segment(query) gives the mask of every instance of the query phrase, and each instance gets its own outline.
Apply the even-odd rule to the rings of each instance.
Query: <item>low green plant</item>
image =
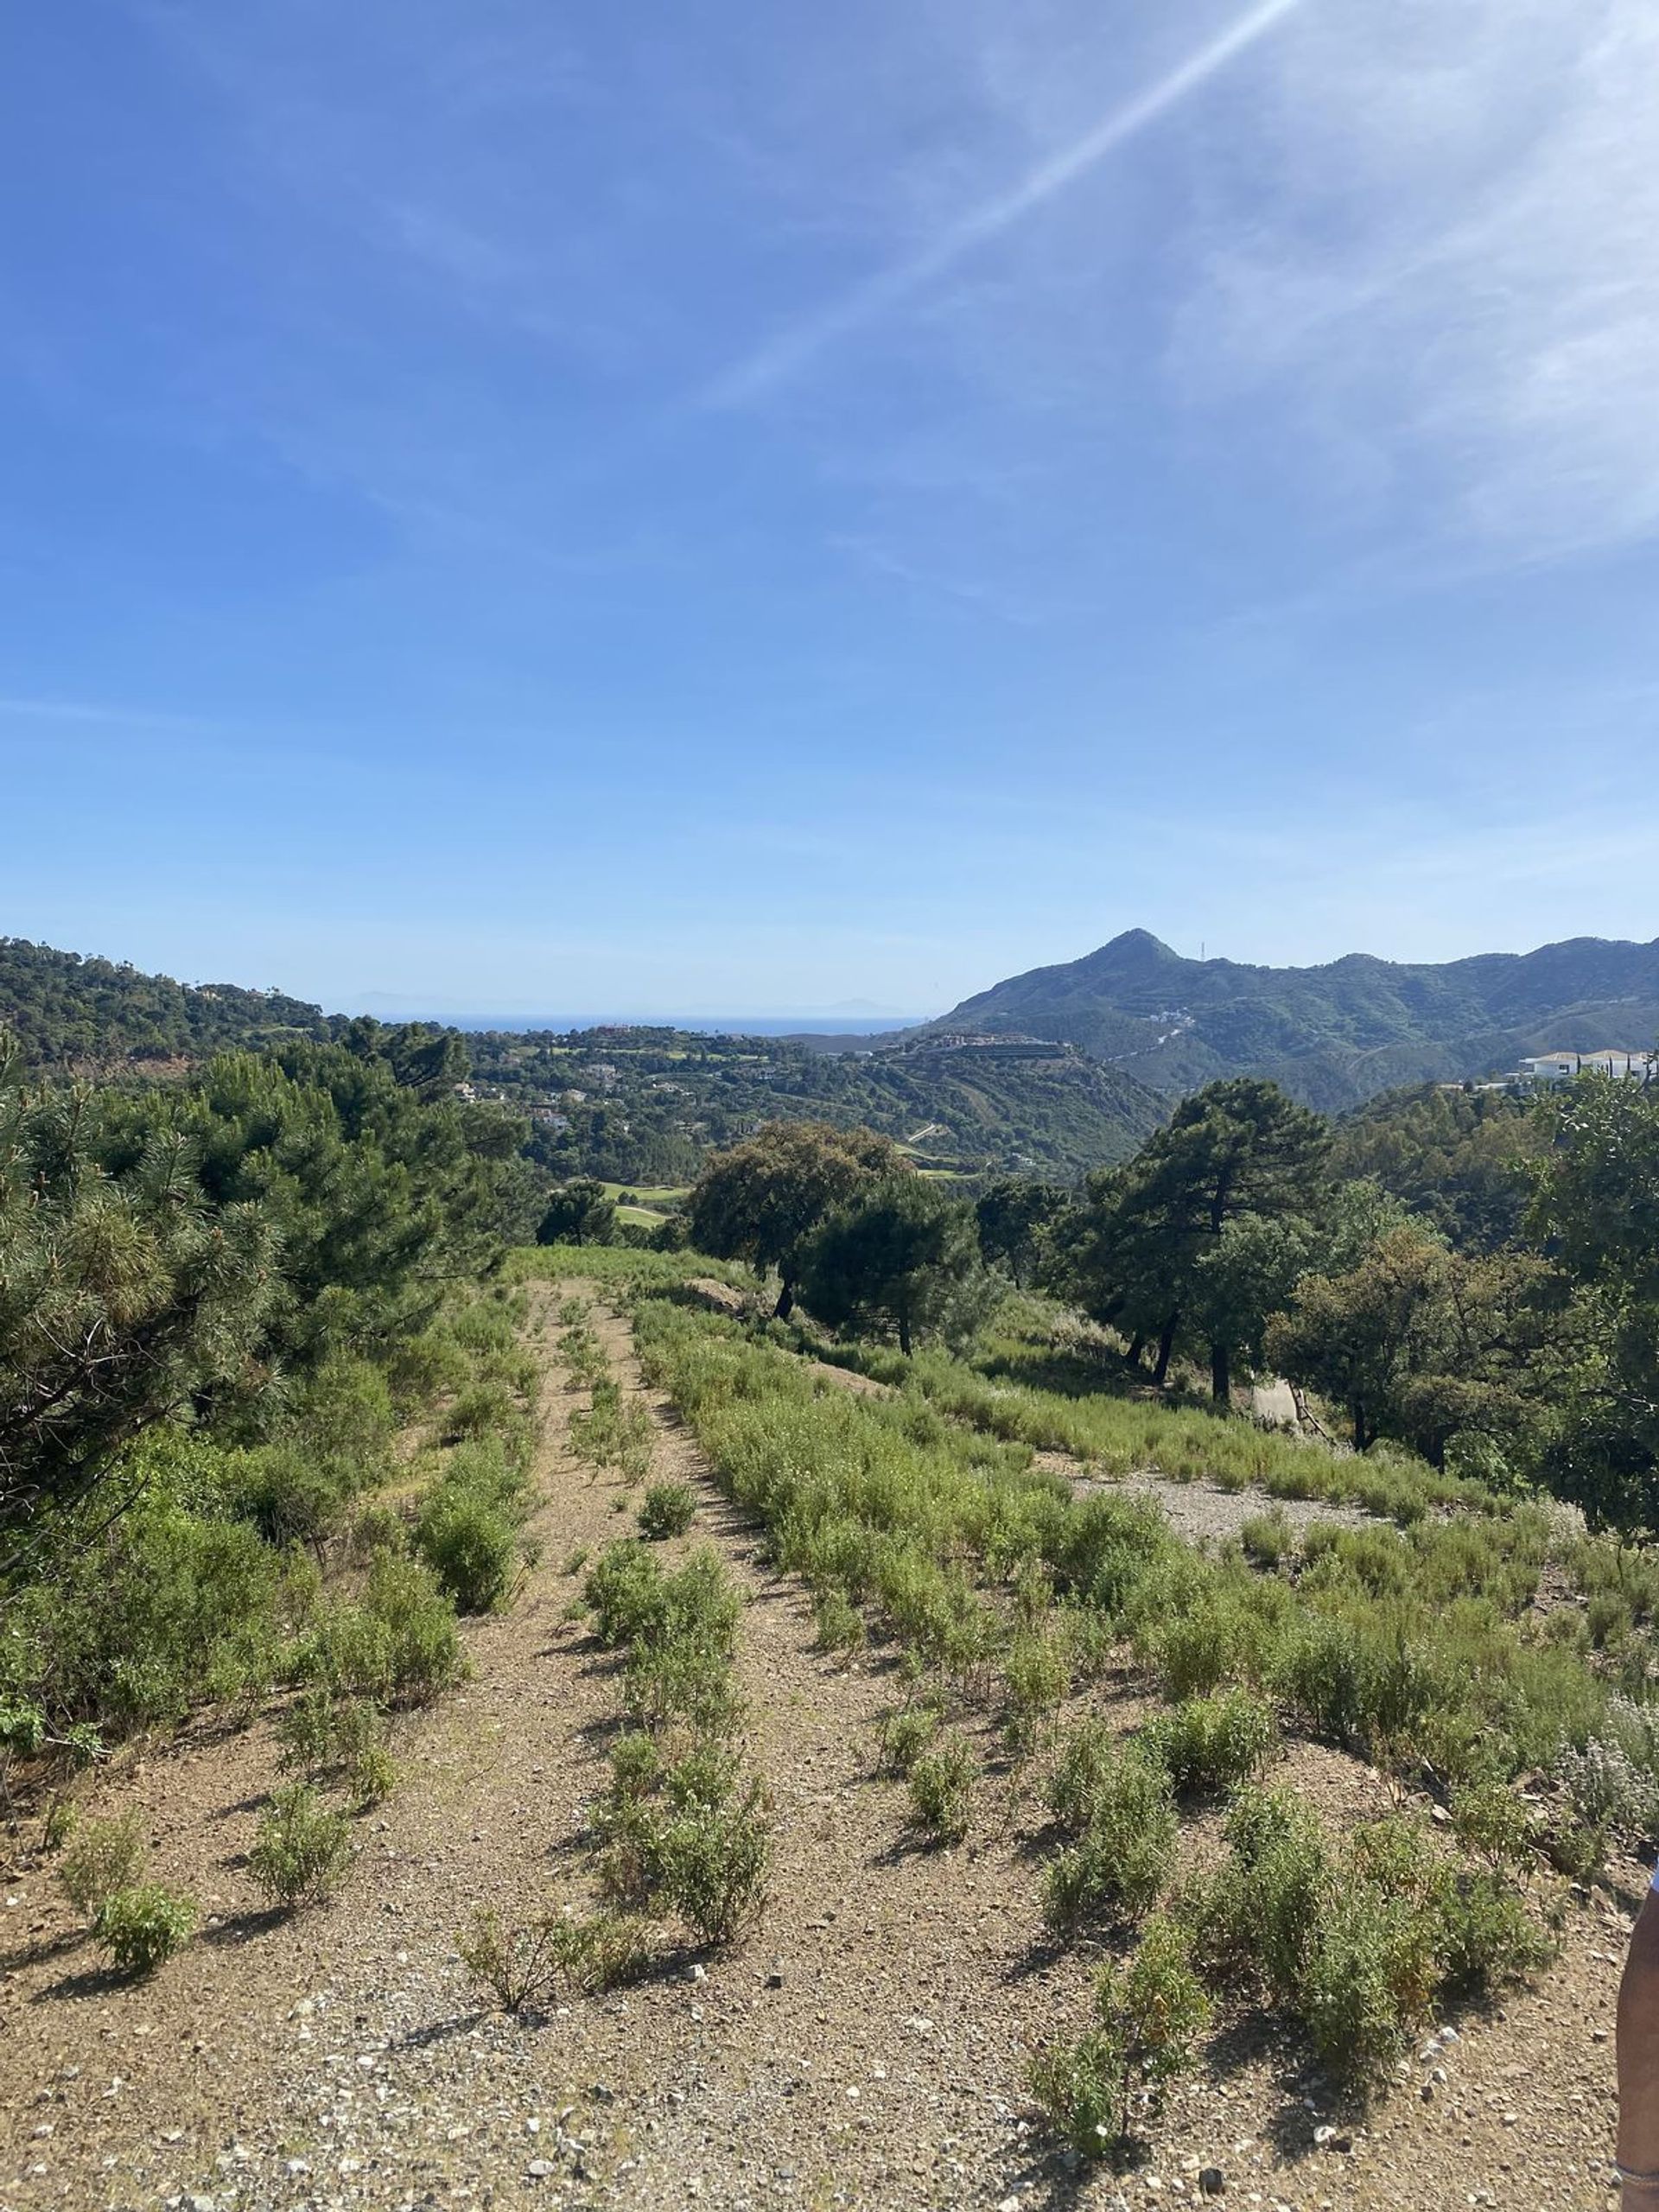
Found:
[[[812,1605],[819,1648],[830,1652],[855,1652],[862,1647],[867,1639],[867,1628],[861,1613],[842,1592],[833,1589],[818,1592]]]
[[[416,1550],[435,1574],[441,1587],[461,1612],[474,1614],[495,1610],[505,1602],[520,1563],[520,1548],[514,1520],[487,1497],[459,1484],[441,1482],[426,1502],[413,1530]]]
[[[321,1609],[299,1653],[301,1679],[326,1686],[336,1694],[355,1695],[389,1704],[416,1705],[429,1702],[461,1679],[466,1668],[453,1609],[428,1566],[415,1559],[382,1551],[371,1564],[360,1603],[339,1603]]]
[[[1535,1837],[1534,1820],[1528,1808],[1510,1788],[1498,1781],[1485,1781],[1452,1790],[1449,1806],[1453,1833],[1464,1847],[1483,1859],[1495,1875],[1507,1869],[1527,1868],[1533,1863]]]
[[[1137,1738],[1142,1750],[1167,1767],[1178,1794],[1229,1793],[1261,1776],[1278,1745],[1278,1726],[1271,1708],[1246,1689],[1232,1688],[1211,1697],[1191,1700],[1147,1723]]]
[[[1055,1638],[1028,1629],[1017,1634],[1010,1643],[1003,1665],[1005,1728],[1010,1745],[1017,1751],[1028,1751],[1034,1744],[1043,1721],[1061,1703],[1070,1687],[1070,1672],[1065,1655]]]
[[[94,1913],[108,1896],[137,1887],[148,1847],[141,1814],[133,1808],[118,1816],[81,1821],[65,1850],[56,1870],[59,1884],[72,1904],[83,1913]]]
[[[478,1908],[468,1927],[457,1939],[458,1951],[476,1989],[512,2015],[547,2001],[562,1988],[592,1994],[620,1986],[638,1975],[650,1953],[649,1928],[633,1915],[601,1913],[582,1920],[567,1913],[549,1913],[524,1923],[505,1923],[495,1908]]]
[[[636,1516],[642,1535],[649,1540],[664,1540],[682,1535],[690,1529],[696,1512],[696,1494],[687,1484],[668,1480],[649,1485]]]
[[[296,1783],[274,1790],[260,1820],[247,1861],[254,1881],[276,1906],[286,1910],[321,1901],[340,1884],[350,1857],[350,1821],[345,1815],[329,1808],[315,1789],[308,1783]]]
[[[662,1809],[636,1818],[629,1840],[639,1854],[638,1883],[654,1909],[672,1908],[706,1945],[725,1944],[759,1912],[766,1898],[772,1853],[772,1830],[769,1797],[758,1777],[738,1782],[734,1764],[695,1783],[671,1770],[667,1779],[667,1802]]]
[[[41,1849],[48,1853],[60,1852],[75,1836],[82,1819],[81,1807],[78,1799],[66,1793],[58,1793],[50,1797],[41,1822]]]
[[[595,1630],[603,1644],[614,1647],[655,1630],[665,1611],[664,1575],[658,1559],[637,1539],[619,1539],[606,1545],[585,1577],[582,1593],[594,1616]]]
[[[958,1731],[947,1731],[914,1758],[908,1773],[912,1822],[938,1843],[960,1844],[968,1833],[971,1817],[973,1787],[979,1769],[971,1745]]]
[[[908,1777],[916,1762],[937,1736],[940,1723],[939,1713],[934,1707],[912,1703],[887,1715],[881,1731],[881,1760],[886,1771],[899,1777]]]
[[[184,1946],[195,1928],[198,1912],[190,1900],[153,1883],[115,1889],[99,1902],[92,1923],[93,1939],[108,1953],[117,1971],[135,1977],[148,1976]]]
[[[1063,1930],[1109,1915],[1136,1918],[1150,1908],[1173,1870],[1178,1830],[1173,1782],[1166,1768],[1135,1745],[1120,1749],[1086,1726],[1068,1745],[1051,1790],[1051,1802],[1065,1806],[1065,1821],[1077,1839],[1051,1859],[1043,1879],[1044,1911],[1051,1927]]]
[[[1189,2063],[1192,2046],[1211,2019],[1211,2002],[1192,1966],[1189,1932],[1176,1921],[1159,1916],[1147,1923],[1134,1956],[1126,1966],[1109,1962],[1097,1980],[1095,2000],[1096,2024],[1077,2042],[1046,2051],[1032,2066],[1033,2092],[1061,2136],[1083,2158],[1099,2158],[1118,2155],[1132,2138],[1136,2122],[1155,2119],[1166,2083]]]
[[[1250,1516],[1241,1526],[1238,1538],[1246,1558],[1259,1567],[1275,1568],[1295,1553],[1297,1548],[1295,1533],[1289,1518],[1281,1506],[1276,1506],[1266,1513]]]

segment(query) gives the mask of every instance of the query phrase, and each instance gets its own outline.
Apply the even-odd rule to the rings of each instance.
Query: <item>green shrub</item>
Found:
[[[1408,2039],[1427,2018],[1441,1978],[1436,1951],[1438,1920],[1409,1897],[1391,1897],[1363,1881],[1339,1884],[1316,1923],[1295,1993],[1296,2008],[1320,2059],[1335,2071],[1357,2079],[1376,2073],[1398,2055]]]
[[[688,1484],[669,1480],[649,1485],[637,1516],[642,1535],[650,1540],[662,1540],[682,1535],[690,1529],[696,1512],[696,1494]]]
[[[1004,1662],[1005,1723],[1010,1744],[1017,1751],[1027,1750],[1034,1743],[1042,1718],[1059,1705],[1070,1688],[1069,1670],[1064,1655],[1053,1639],[1032,1630],[1016,1634]]]
[[[656,1628],[666,1607],[664,1572],[656,1558],[636,1539],[620,1539],[607,1545],[586,1576],[582,1592],[594,1616],[595,1630],[603,1643],[614,1648]]]
[[[1552,1948],[1516,1895],[1496,1872],[1465,1873],[1447,1871],[1434,1893],[1436,1950],[1445,1987],[1454,1995],[1484,1998],[1548,1963]]]
[[[1108,1777],[1116,1768],[1122,1753],[1116,1732],[1102,1717],[1088,1716],[1063,1739],[1046,1793],[1048,1805],[1057,1821],[1070,1835],[1081,1835],[1089,1826]]]
[[[1061,1930],[1111,1913],[1134,1918],[1147,1911],[1167,1881],[1173,1868],[1178,1833],[1172,1780],[1164,1766],[1133,1748],[1098,1760],[1090,1773],[1074,1808],[1082,1823],[1078,1840],[1061,1851],[1049,1865],[1043,1883],[1044,1911],[1050,1925]]]
[[[441,1483],[426,1503],[414,1529],[415,1547],[458,1611],[474,1614],[493,1610],[504,1602],[519,1564],[519,1548],[513,1522],[486,1498],[457,1485]]]
[[[942,1843],[960,1843],[968,1833],[971,1814],[973,1787],[978,1769],[972,1747],[965,1737],[953,1731],[943,1734],[913,1759],[908,1776],[912,1823]]]
[[[452,1608],[424,1561],[383,1552],[372,1563],[360,1604],[339,1603],[321,1609],[298,1655],[298,1672],[302,1681],[324,1685],[336,1695],[358,1696],[388,1704],[416,1705],[429,1702],[463,1677],[465,1663]]]
[[[1210,1698],[1192,1700],[1147,1723],[1137,1739],[1144,1751],[1167,1767],[1179,1794],[1229,1793],[1259,1777],[1276,1750],[1279,1729],[1271,1709],[1247,1690],[1234,1688]]]
[[[620,1803],[645,1796],[660,1782],[664,1764],[662,1753],[655,1739],[645,1732],[630,1732],[616,1739],[610,1754],[613,1796]]]
[[[1532,1863],[1535,1833],[1531,1814],[1514,1791],[1502,1783],[1491,1781],[1455,1789],[1450,1796],[1452,1831],[1465,1847],[1486,1861],[1495,1874],[1508,1867],[1524,1867]]]
[[[1320,1828],[1314,1815],[1289,1791],[1247,1791],[1236,1801],[1225,1827],[1232,1859],[1197,1893],[1195,1916],[1201,1950],[1220,1968],[1260,1980],[1270,1996],[1281,2004],[1293,2004],[1318,1929],[1335,1882]]]
[[[338,1885],[350,1856],[350,1823],[346,1815],[330,1809],[312,1786],[298,1783],[274,1791],[259,1823],[247,1863],[254,1880],[273,1904],[285,1910],[322,1900]]]
[[[1294,1529],[1282,1507],[1276,1507],[1267,1513],[1249,1517],[1240,1528],[1240,1541],[1245,1555],[1255,1566],[1272,1569],[1296,1553],[1297,1542]]]
[[[592,1994],[617,1986],[637,1976],[649,1955],[649,1930],[632,1915],[601,1914],[582,1921],[568,1914],[548,1914],[523,1923],[505,1923],[494,1908],[478,1908],[469,1926],[458,1939],[458,1950],[476,1988],[511,2014],[545,2002],[561,1989]]]
[[[704,1795],[681,1791],[681,1802],[651,1829],[645,1855],[645,1880],[652,1897],[672,1907],[706,1944],[728,1942],[764,1904],[772,1857],[772,1829],[769,1801],[763,1783],[753,1778],[741,1789]]]
[[[813,1601],[816,1631],[820,1648],[828,1652],[851,1652],[861,1649],[868,1638],[864,1618],[855,1605],[839,1590],[819,1591]]]
[[[198,1915],[192,1902],[152,1883],[113,1890],[100,1901],[92,1924],[93,1939],[108,1952],[117,1971],[137,1977],[149,1975],[181,1948],[194,1930]]]
[[[79,1800],[65,1792],[50,1797],[42,1821],[41,1848],[46,1853],[60,1853],[73,1838],[80,1827],[82,1814]]]
[[[135,1808],[114,1817],[81,1821],[56,1869],[59,1884],[74,1907],[84,1913],[94,1912],[112,1893],[135,1889],[148,1849],[142,1815]]]
[[[1165,2085],[1188,2063],[1193,2044],[1210,2021],[1211,2004],[1192,1965],[1189,1935],[1178,1923],[1161,1916],[1148,1922],[1135,1955],[1127,1966],[1108,1964],[1098,1979],[1096,1994],[1096,2026],[1077,2043],[1043,2053],[1030,2069],[1033,2092],[1063,2138],[1083,2157],[1101,2158],[1116,2154],[1130,2137],[1133,2117],[1156,2117]]]
[[[889,1714],[882,1726],[881,1756],[883,1766],[892,1776],[908,1777],[918,1759],[938,1733],[939,1715],[936,1708],[922,1705],[909,1705]]]

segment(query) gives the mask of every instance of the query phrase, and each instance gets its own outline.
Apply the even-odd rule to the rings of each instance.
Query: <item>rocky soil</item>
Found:
[[[1029,2052],[1084,2021],[1093,1961],[1046,1944],[1037,1910],[1036,1788],[1005,1768],[989,1736],[970,1843],[957,1852],[920,1849],[905,1830],[902,1789],[874,1776],[877,1726],[899,1693],[879,1654],[849,1669],[819,1654],[802,1591],[760,1562],[754,1534],[717,1495],[689,1437],[656,1393],[657,1471],[697,1484],[701,1507],[686,1544],[715,1542],[748,1591],[740,1669],[752,1716],[747,1752],[774,1792],[779,1840],[771,1902],[756,1931],[725,1955],[665,1948],[642,1985],[518,2023],[480,2010],[456,1957],[455,1933],[480,1902],[514,1913],[586,1895],[583,1803],[598,1787],[619,1702],[610,1660],[563,1611],[575,1587],[562,1562],[626,1528],[633,1494],[580,1466],[563,1447],[566,1395],[550,1369],[537,1533],[544,1554],[511,1611],[469,1630],[474,1680],[436,1707],[398,1724],[403,1786],[360,1826],[359,1860],[334,1904],[283,1921],[259,1913],[242,1860],[276,1758],[265,1726],[231,1734],[207,1724],[104,1774],[96,1810],[143,1808],[158,1875],[191,1888],[214,1917],[152,1984],[128,1986],[105,1975],[24,1834],[11,1839],[0,1928],[0,2208],[189,2208],[189,2212],[358,2206],[717,2207],[1141,2208],[1198,2200],[1205,2169],[1219,2170],[1226,2202],[1306,2212],[1441,2212],[1448,2206],[1607,2206],[1613,1997],[1634,1891],[1573,1903],[1560,1960],[1535,1988],[1424,2043],[1387,2101],[1357,2115],[1257,2024],[1222,2023],[1193,2078],[1176,2090],[1143,2167],[1123,2177],[1081,2171],[1052,2151],[1022,2086]],[[1297,1746],[1290,1778],[1337,1814],[1382,1809],[1381,1783],[1333,1752]],[[641,1389],[624,1325],[601,1326],[618,1373]],[[536,1327],[550,1351],[555,1292],[538,1294]],[[1139,1701],[1128,1679],[1107,1690],[1130,1726]]]

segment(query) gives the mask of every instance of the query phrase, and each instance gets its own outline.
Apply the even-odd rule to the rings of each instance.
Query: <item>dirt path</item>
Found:
[[[1084,2023],[1092,1961],[1045,1946],[1036,1910],[1035,1804],[1000,1770],[982,1782],[971,1843],[952,1853],[910,1847],[901,1789],[871,1777],[877,1723],[896,1693],[874,1664],[845,1670],[817,1653],[804,1596],[760,1561],[754,1531],[721,1499],[693,1443],[658,1393],[657,1471],[694,1483],[701,1502],[686,1547],[715,1541],[749,1592],[739,1665],[752,1716],[747,1752],[775,1793],[779,1843],[772,1903],[756,1934],[723,1958],[671,1957],[655,1980],[529,2025],[479,2013],[460,1974],[454,1934],[479,1901],[526,1911],[564,1886],[582,1895],[582,1827],[618,1704],[610,1662],[562,1612],[575,1585],[560,1572],[565,1553],[626,1530],[630,1494],[579,1467],[563,1446],[566,1394],[550,1382],[536,1532],[546,1551],[512,1611],[468,1630],[474,1682],[399,1730],[404,1784],[362,1827],[362,1857],[334,1905],[284,1923],[258,1919],[239,1859],[275,1762],[265,1727],[228,1738],[202,1731],[105,1783],[109,1803],[141,1802],[156,1834],[156,1870],[207,1899],[219,1920],[148,1989],[101,1978],[40,1868],[26,1864],[7,1878],[0,1999],[0,2208],[440,2207],[857,2206],[896,2212],[953,2206],[1145,2208],[1195,2197],[1201,2164],[1224,2169],[1228,2202],[1304,2212],[1439,2212],[1452,2205],[1605,2206],[1612,1996],[1624,1931],[1599,1909],[1573,1913],[1562,1961],[1539,1987],[1426,2059],[1347,2151],[1313,2146],[1325,2093],[1262,2035],[1219,2038],[1204,2072],[1179,2088],[1147,2169],[1122,2182],[1068,2171],[1034,2130],[1022,2082],[1029,2050]],[[1376,1783],[1337,1754],[1299,1746],[1288,1778],[1332,1805],[1376,1810]],[[599,1329],[623,1381],[641,1387],[626,1325],[603,1318]],[[550,1345],[556,1291],[538,1292],[535,1326]]]

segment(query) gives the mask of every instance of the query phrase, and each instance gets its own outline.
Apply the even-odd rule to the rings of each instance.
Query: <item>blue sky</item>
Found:
[[[1420,958],[1659,928],[1659,17],[1648,0],[870,1],[554,9],[530,0],[90,0],[16,12],[0,108],[0,759],[6,822],[0,930],[202,978],[279,984],[327,1001],[499,1011],[932,1011],[1001,976],[1147,925],[1185,951],[1306,962],[1357,949]]]

